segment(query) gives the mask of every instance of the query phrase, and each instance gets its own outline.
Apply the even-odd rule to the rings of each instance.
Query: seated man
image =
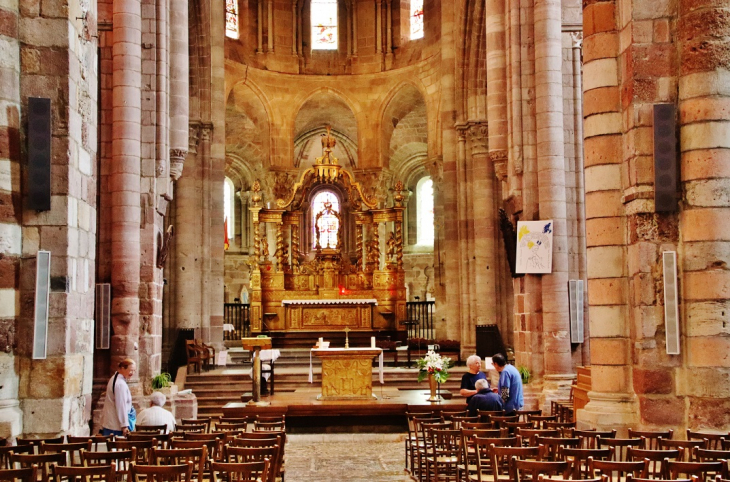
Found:
[[[467,397],[467,402],[468,404],[472,396],[477,393],[475,382],[481,379],[486,379],[485,373],[481,371],[482,361],[478,355],[471,355],[466,359],[466,364],[469,371],[462,376],[460,391],[461,396]]]
[[[141,411],[137,417],[137,425],[167,425],[167,433],[172,433],[175,429],[176,422],[174,417],[171,412],[163,408],[166,401],[166,396],[157,390],[150,395],[150,407]]]
[[[490,390],[488,381],[484,379],[478,379],[475,384],[477,393],[471,397],[467,407],[469,416],[474,416],[478,415],[478,410],[493,411],[499,411],[503,409],[503,405],[501,397]]]

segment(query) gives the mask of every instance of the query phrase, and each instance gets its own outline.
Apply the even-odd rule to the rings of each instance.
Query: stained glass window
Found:
[[[417,185],[417,245],[429,246],[433,246],[434,242],[434,209],[433,182],[429,177],[423,177]]]
[[[423,0],[411,0],[410,27],[410,39],[414,40],[419,39],[424,37],[424,19]]]
[[[321,50],[337,50],[337,0],[312,0],[311,7],[312,49]]]
[[[234,224],[235,226],[233,205],[234,201],[234,189],[233,182],[226,176],[224,184],[224,220],[227,221],[227,234],[229,239],[234,239]]]
[[[327,206],[329,206],[331,211],[339,213],[340,209],[339,200],[333,191],[320,191],[314,198],[312,202],[312,246],[316,248],[317,242],[317,230],[319,230],[319,243],[321,248],[337,248],[337,237],[339,226],[339,219],[333,213],[322,213],[327,211]],[[319,212],[323,214],[317,219]]]
[[[232,38],[239,38],[239,29],[238,0],[226,0],[226,36]]]

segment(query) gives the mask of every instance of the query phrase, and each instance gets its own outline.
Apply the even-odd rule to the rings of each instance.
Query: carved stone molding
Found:
[[[212,138],[212,134],[214,129],[214,125],[211,123],[201,123],[201,132],[200,139],[205,142],[210,142]]]
[[[507,150],[498,150],[489,152],[489,159],[493,164],[496,178],[501,181],[506,181],[508,173],[507,171],[508,155]]]
[[[575,31],[577,32],[570,32],[571,39],[573,44],[572,45],[573,48],[577,48],[578,49],[582,48],[583,37],[583,33],[579,31]]]
[[[434,188],[441,184],[443,180],[443,160],[442,156],[436,156],[431,158],[427,161],[425,166],[429,173],[431,178],[434,183]]]
[[[189,153],[193,154],[197,154],[197,148],[199,143],[200,137],[201,125],[200,121],[189,121]]]
[[[471,120],[467,122],[467,132],[471,147],[472,155],[483,155],[487,153],[488,149],[488,124],[486,120]]]
[[[465,142],[466,140],[468,125],[467,123],[456,123],[455,126],[458,136],[458,141],[461,142]]]
[[[182,149],[170,149],[170,176],[175,182],[179,179],[182,173],[185,159],[189,151]]]

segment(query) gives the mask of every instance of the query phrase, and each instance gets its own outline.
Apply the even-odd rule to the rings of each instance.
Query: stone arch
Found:
[[[248,165],[249,169],[258,169],[269,166],[270,160],[270,112],[262,98],[251,85],[244,83],[234,85],[226,101],[226,152],[227,158],[239,160],[244,165]],[[226,172],[229,167],[227,160]]]
[[[412,83],[403,83],[391,92],[381,116],[381,162],[384,167],[388,167],[396,172],[401,170],[401,164],[414,156],[421,157],[425,163],[428,151],[428,113],[425,98],[421,90]]]
[[[467,0],[465,7],[465,13],[462,26],[464,32],[463,41],[463,50],[464,54],[462,74],[462,80],[463,90],[457,89],[457,92],[461,92],[461,103],[463,110],[464,119],[486,119],[487,115],[486,110],[486,34],[484,22],[485,13],[484,9],[485,5],[484,0]]]
[[[334,89],[324,88],[310,93],[302,102],[293,117],[292,136],[294,147],[294,166],[302,170],[308,168],[316,157],[321,156],[321,146],[319,140],[320,135],[325,132],[326,125],[331,125],[331,133],[338,141],[333,154],[340,160],[341,164],[352,169],[356,168],[359,155],[359,131],[356,113],[359,109],[344,95]]]

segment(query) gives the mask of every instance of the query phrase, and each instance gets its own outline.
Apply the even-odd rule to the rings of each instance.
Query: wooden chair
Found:
[[[610,460],[613,455],[611,449],[592,449],[565,447],[560,447],[560,458],[572,464],[572,478],[576,479],[593,478],[588,464],[589,457],[595,460]]]
[[[651,450],[659,450],[658,442],[660,438],[667,440],[673,439],[673,430],[661,431],[639,431],[628,428],[628,438],[644,438],[644,449]]]
[[[576,422],[571,422],[549,421],[545,421],[543,425],[543,429],[554,429],[558,430],[565,429],[575,429],[576,425]]]
[[[285,431],[285,422],[281,421],[282,422],[262,422],[254,421],[253,432],[262,431]]]
[[[277,445],[265,447],[226,447],[225,452],[224,462],[231,463],[262,462],[268,458],[270,464],[269,469],[269,475],[268,482],[275,482],[279,471],[279,455],[280,447]]]
[[[115,440],[126,440],[134,442],[137,441],[141,442],[148,441],[157,440],[157,446],[161,448],[165,447],[168,443],[172,435],[168,433],[164,434],[149,432],[129,432],[126,437],[116,437]]]
[[[422,421],[418,423],[419,432],[419,442],[416,448],[417,458],[416,456],[417,464],[416,476],[420,482],[427,480],[426,466],[427,464],[426,458],[430,452],[430,445],[432,444],[431,431],[438,429],[448,429],[450,426],[450,422],[441,422],[427,423]]]
[[[215,366],[215,348],[211,346],[204,343],[202,339],[196,339],[195,342],[196,348],[199,350],[202,361],[207,370]]]
[[[595,460],[589,457],[588,464],[592,477],[596,477],[597,472],[599,476],[605,476],[604,482],[620,482],[625,481],[627,474],[631,474],[636,477],[646,478],[648,474],[648,460],[638,461]]]
[[[438,419],[433,417],[433,412],[406,412],[406,416],[408,433],[404,443],[405,443],[405,469],[412,473],[413,448],[416,444],[418,439],[417,435],[416,419],[437,421]]]
[[[187,433],[195,432],[202,433],[210,433],[210,427],[209,423],[188,423],[176,426],[176,432]]]
[[[189,462],[185,464],[173,465],[141,465],[134,463],[131,464],[131,471],[135,482],[188,482],[192,479],[193,467],[193,463]]]
[[[242,436],[232,440],[229,447],[244,447],[255,448],[278,447],[278,460],[274,461],[270,461],[271,465],[276,465],[278,468],[278,472],[274,472],[274,474],[284,480],[286,470],[284,458],[285,440],[281,434],[277,434],[273,439],[269,436],[274,432],[260,432],[256,433],[245,433]],[[268,435],[264,438],[251,438],[252,436]]]
[[[694,476],[698,478],[700,482],[707,482],[715,479],[718,475],[724,479],[728,478],[728,474],[727,461],[693,462],[671,461],[665,459],[666,470],[665,477],[671,479],[676,479],[681,477],[690,478]]]
[[[71,466],[81,466],[83,463],[81,459],[81,450],[92,451],[92,440],[87,440],[83,442],[65,443],[58,444],[42,442],[39,448],[39,452],[42,454],[49,453],[67,453],[67,463],[64,465]]]
[[[463,423],[478,423],[479,417],[477,416],[469,417],[471,416],[452,416],[451,419],[452,424],[452,428],[457,430],[461,429]]]
[[[66,435],[66,443],[72,443],[83,442],[87,440],[91,440],[92,446],[91,451],[95,451],[99,450],[99,446],[106,443],[108,440],[112,440],[115,436],[111,435],[106,436],[102,435],[76,436]]]
[[[666,472],[666,468],[664,464],[664,459],[677,460],[683,460],[683,448],[677,448],[679,449],[657,450],[653,450],[629,448],[628,454],[629,460],[635,461],[648,460],[648,476],[652,478],[663,478]]]
[[[194,419],[188,418],[181,419],[180,424],[176,425],[179,430],[181,426],[187,426],[191,425],[196,426],[204,423],[206,432],[210,431],[212,422],[212,417],[199,417]],[[230,421],[239,421],[244,420],[248,421],[248,417],[242,419],[229,419],[221,418],[218,422],[233,423]]]
[[[557,430],[531,429],[517,428],[515,433],[523,438],[523,443],[529,446],[538,446],[537,441],[537,437],[551,437],[556,438],[559,436],[559,432]]]
[[[155,465],[177,465],[186,464],[190,462],[193,464],[193,478],[199,482],[203,481],[206,464],[208,460],[208,454],[206,445],[198,448],[168,449],[153,448],[151,452],[152,462]]]
[[[504,422],[518,422],[520,417],[516,415],[514,416],[504,416],[490,415],[489,421],[495,424],[495,427],[500,428]],[[481,418],[481,413],[480,416]]]
[[[126,450],[111,451],[99,452],[90,452],[82,451],[81,454],[85,466],[115,465],[116,470],[116,481],[122,481],[126,482],[131,480],[131,464],[136,458],[136,448]]]
[[[440,416],[441,422],[445,422],[449,421],[455,416],[459,417],[463,417],[468,416],[468,412],[466,410],[463,410],[459,411],[441,411]]]
[[[534,429],[534,426],[532,422],[523,422],[517,421],[519,422],[502,422],[499,424],[501,428],[506,428],[509,433],[516,433],[516,429],[521,429],[525,430]]]
[[[107,446],[109,450],[115,451],[136,449],[136,457],[134,461],[138,464],[152,464],[151,452],[153,448],[158,447],[157,439],[153,438],[148,440],[116,440],[107,442]]]
[[[426,457],[426,472],[428,481],[457,481],[457,468],[460,461],[460,450],[461,438],[460,431],[452,428],[436,428],[427,432],[430,440]]]
[[[62,466],[52,465],[52,471],[53,477],[55,482],[114,482],[116,477],[116,470],[113,464],[105,465],[89,467],[75,466]]]
[[[528,415],[528,421],[534,424],[534,427],[538,429],[546,429],[545,422],[557,422],[557,416],[544,416]]]
[[[158,434],[163,434],[167,433],[167,424],[157,425],[143,425],[137,424],[135,427],[135,432],[152,432]]]
[[[689,479],[672,479],[672,480],[661,478],[645,478],[635,477],[631,474],[627,474],[626,478],[626,482],[698,482],[696,477]]]
[[[0,469],[0,481],[5,482],[35,482],[38,478],[38,465],[32,465],[31,467],[18,469]]]
[[[251,423],[255,419],[252,417],[220,417],[218,421],[220,423]],[[195,419],[198,420],[205,420],[205,418]],[[211,418],[206,418],[209,420]],[[192,418],[188,420],[193,420]]]
[[[659,439],[659,449],[661,450],[676,449],[683,448],[683,461],[688,462],[694,461],[693,447],[697,447],[702,448],[706,445],[704,440],[669,440]]]
[[[477,410],[477,413],[481,422],[492,422],[491,417],[494,416],[502,416],[504,415],[504,411],[493,411],[481,410]]]
[[[508,480],[514,482],[514,474],[510,467],[513,457],[515,457],[519,460],[539,460],[539,447],[521,447],[499,446],[493,443],[490,447],[491,455],[490,465],[494,482],[503,481]]]
[[[16,443],[18,446],[25,445],[32,445],[35,449],[35,454],[39,453],[38,450],[42,442],[51,443],[64,443],[64,439],[63,435],[58,437],[44,438],[26,438],[16,437]]]
[[[611,438],[615,438],[616,430],[606,431],[601,431],[589,430],[585,431],[581,430],[574,430],[573,436],[581,439],[581,448],[590,449],[595,449],[600,448],[598,444],[598,438],[604,439]]]
[[[512,477],[515,482],[530,481],[537,482],[539,474],[551,476],[558,476],[567,479],[570,474],[570,463],[563,461],[547,461],[525,460],[520,460],[513,456],[510,463],[510,468],[512,473]]]
[[[580,439],[575,438],[545,437],[539,436],[536,439],[536,445],[540,447],[542,451],[540,457],[541,460],[550,461],[562,461],[563,454],[562,453],[561,448],[578,448],[580,444]]]
[[[711,450],[723,450],[722,445],[722,440],[730,440],[730,432],[726,433],[714,433],[698,432],[687,429],[687,440],[705,440],[706,442],[703,448]]]
[[[186,344],[187,366],[188,373],[192,373],[190,370],[191,365],[195,371],[195,372],[200,373],[202,369],[202,364],[203,360],[200,352],[197,348],[194,340],[186,340]]]
[[[530,417],[542,416],[542,410],[517,410],[516,413],[519,418],[519,421],[524,422],[530,421]]]
[[[180,449],[199,448],[206,447],[208,458],[211,460],[221,460],[221,447],[219,439],[199,440],[191,440],[181,439],[173,437],[170,441],[168,447],[172,449]]]
[[[35,454],[16,454],[11,452],[10,458],[13,468],[32,468],[34,465],[38,467],[37,476],[39,481],[48,482],[52,481],[51,466],[54,464],[62,466],[66,465],[67,461],[67,455],[63,453]]]
[[[490,422],[462,422],[461,427],[462,429],[479,430],[494,430],[494,425]],[[506,429],[504,432],[506,437],[508,435],[508,431]],[[500,428],[495,430],[501,430]]]
[[[264,462],[232,463],[225,463],[215,462],[211,464],[212,482],[258,482],[267,480],[269,476],[270,462],[267,458]]]
[[[628,461],[628,447],[638,448],[642,448],[644,445],[643,439],[639,438],[621,439],[611,438],[607,439],[599,438],[599,442],[600,446],[607,446],[613,450],[613,461]]]
[[[552,477],[548,477],[542,474],[538,474],[538,482],[602,482],[602,478],[597,478],[563,479]]]
[[[246,432],[248,428],[248,422],[238,423],[223,423],[219,422],[215,424],[214,431],[219,432],[230,432],[237,431]]]
[[[478,482],[492,480],[495,482],[508,479],[508,473],[503,474],[502,480],[499,476],[494,474],[492,467],[492,447],[496,446],[503,447],[517,447],[521,446],[521,440],[519,437],[505,438],[498,438],[476,436],[472,440],[475,452],[476,466],[475,476]],[[475,481],[474,474],[470,474],[469,480]]]
[[[704,449],[697,447],[693,447],[693,459],[700,462],[711,461],[726,460],[730,461],[730,450],[714,450]]]
[[[5,470],[13,469],[13,466],[10,460],[10,453],[19,454],[33,454],[35,451],[35,447],[31,445],[27,445],[25,446],[8,446],[0,447],[0,469],[7,469]]]
[[[457,467],[457,479],[461,481],[465,481],[469,480],[471,476],[476,474],[477,470],[477,461],[476,448],[474,440],[477,437],[489,438],[491,434],[496,431],[489,429],[467,429],[462,427],[460,431],[461,433],[460,461]],[[497,437],[499,437],[499,431]]]

